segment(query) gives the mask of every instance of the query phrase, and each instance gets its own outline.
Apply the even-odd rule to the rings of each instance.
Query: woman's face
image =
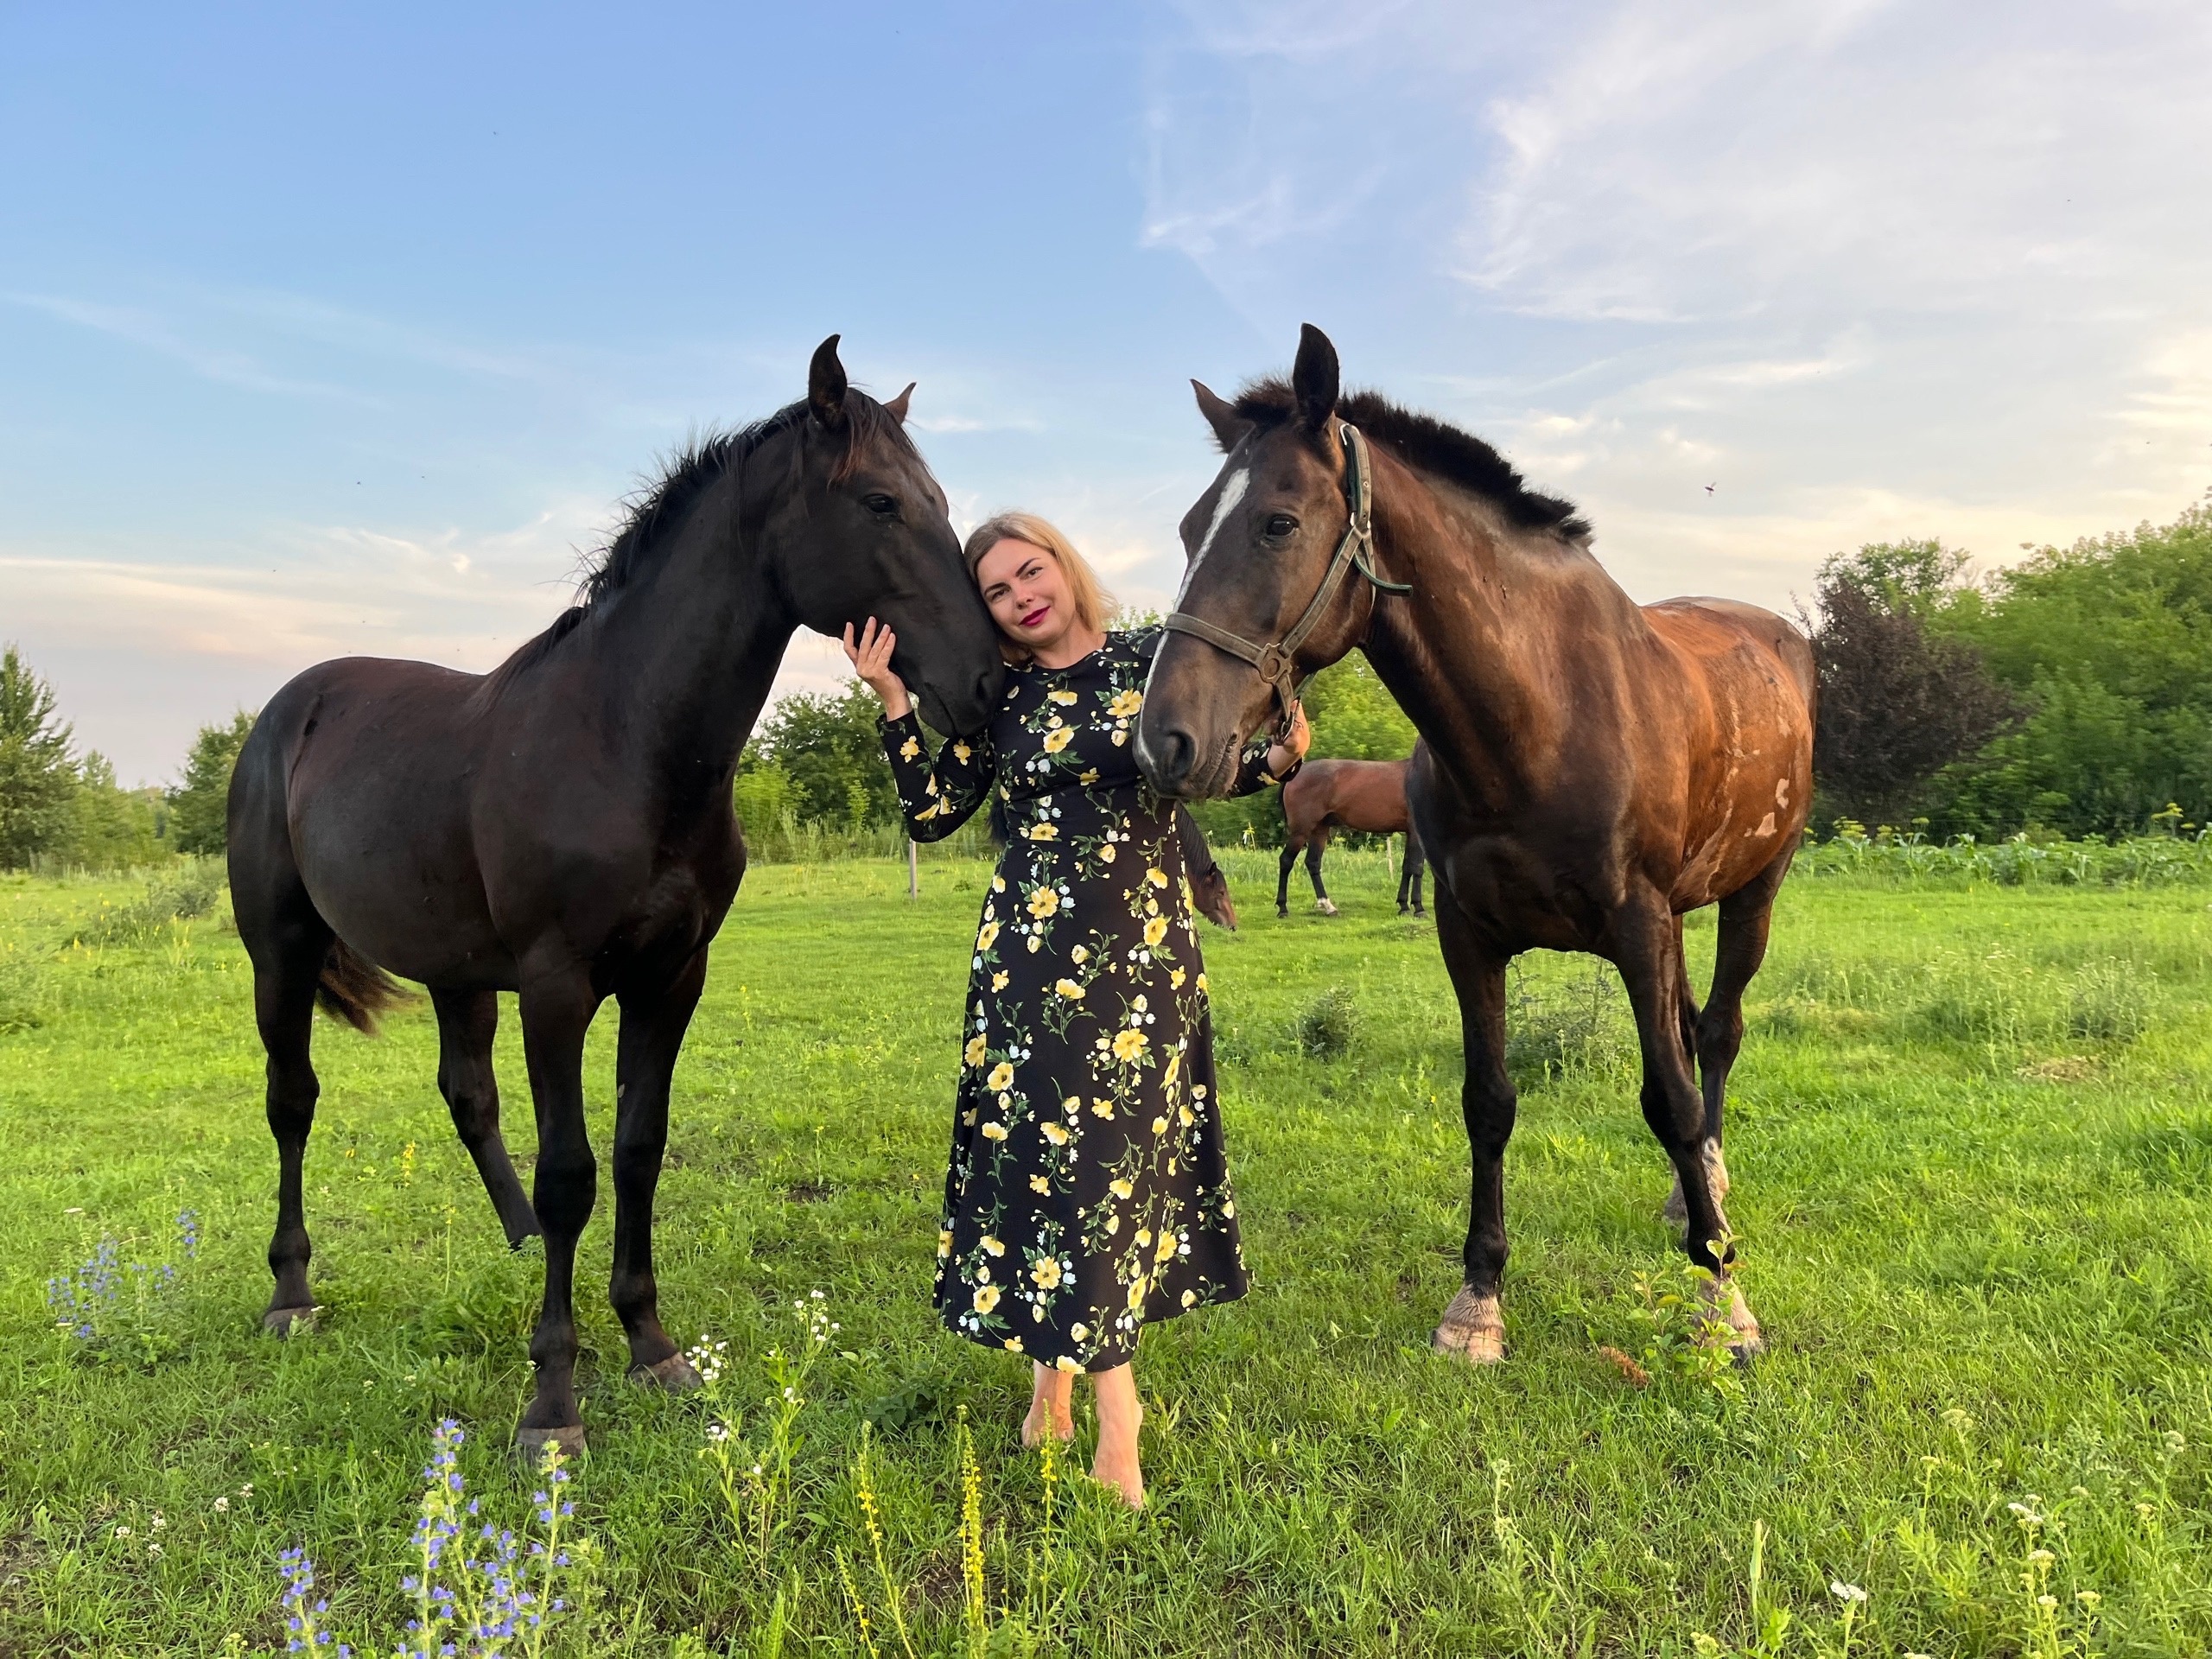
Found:
[[[1064,639],[1077,620],[1072,596],[1064,568],[1047,550],[1009,537],[995,543],[978,562],[976,574],[982,594],[995,622],[1007,637],[1027,652],[1048,653]]]

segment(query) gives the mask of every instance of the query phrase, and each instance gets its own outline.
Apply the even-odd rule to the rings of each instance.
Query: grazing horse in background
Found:
[[[696,444],[635,507],[585,581],[581,601],[488,676],[375,658],[337,659],[304,671],[270,700],[242,750],[228,798],[229,868],[238,931],[249,953],[281,1174],[267,1328],[283,1334],[313,1321],[302,1166],[320,1088],[308,1054],[315,1003],[364,1030],[404,995],[385,969],[427,985],[440,1030],[439,1085],[513,1244],[543,1228],[545,1294],[531,1347],[537,1388],[517,1433],[521,1448],[582,1447],[571,1286],[577,1243],[596,1199],[582,1070],[586,1031],[604,999],[619,1001],[612,1300],[628,1336],[632,1376],[676,1389],[700,1381],[660,1322],[652,1255],[652,1203],[666,1136],[671,1074],[704,982],[708,950],[736,893],[746,859],[732,804],[734,768],[792,633],[802,625],[831,635],[874,614],[896,627],[899,672],[939,730],[976,730],[996,703],[1003,673],[996,632],[964,568],[942,491],[903,429],[909,389],[887,405],[849,388],[833,335],[814,354],[806,397],[755,425]],[[533,1199],[524,1198],[500,1135],[492,1052],[499,990],[517,991],[539,1143]]]
[[[1423,914],[1421,887],[1425,861],[1418,836],[1411,832],[1405,785],[1411,762],[1313,759],[1281,786],[1281,803],[1287,825],[1286,842],[1279,861],[1278,917],[1287,918],[1287,886],[1300,851],[1303,849],[1318,910],[1332,917],[1338,913],[1323,885],[1322,860],[1332,831],[1336,829],[1383,835],[1404,833],[1408,841],[1396,895],[1398,913],[1416,915]]]
[[[1503,1358],[1503,1156],[1516,1108],[1505,1060],[1505,974],[1512,957],[1532,948],[1588,951],[1618,966],[1633,1006],[1643,1063],[1643,1112],[1672,1162],[1687,1217],[1684,1248],[1714,1275],[1708,1292],[1740,1357],[1760,1346],[1760,1332],[1730,1274],[1721,1138],[1725,1084],[1742,1042],[1742,995],[1764,954],[1772,909],[1809,807],[1815,665],[1805,637],[1778,616],[1742,603],[1695,597],[1638,607],[1591,556],[1589,529],[1567,502],[1530,491],[1503,456],[1468,434],[1366,393],[1340,398],[1336,350],[1309,325],[1290,380],[1261,380],[1229,404],[1194,382],[1198,404],[1227,456],[1219,475],[1182,521],[1187,573],[1147,683],[1137,749],[1146,777],[1164,796],[1201,797],[1223,789],[1242,745],[1306,675],[1360,647],[1425,740],[1409,775],[1413,820],[1434,869],[1439,938],[1461,1009],[1472,1179],[1463,1284],[1434,1334],[1438,1349],[1478,1363]],[[1720,906],[1715,976],[1703,1010],[1693,997],[1682,946],[1682,914],[1715,902]]]

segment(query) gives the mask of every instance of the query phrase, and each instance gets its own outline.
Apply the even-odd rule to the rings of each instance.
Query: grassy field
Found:
[[[927,1302],[965,941],[985,870],[938,861],[917,904],[887,862],[758,869],[732,915],[683,1065],[659,1212],[663,1307],[673,1332],[728,1344],[715,1400],[668,1400],[624,1383],[620,1331],[603,1302],[610,1198],[584,1241],[585,1408],[594,1452],[573,1471],[564,1610],[540,1632],[558,1653],[1329,1653],[2202,1654],[2212,1647],[2206,1444],[2212,1430],[2212,891],[1961,888],[1806,879],[1786,891],[1730,1115],[1731,1214],[1772,1351],[1747,1374],[1713,1374],[1684,1350],[1660,1157],[1639,1121],[1619,997],[1580,958],[1534,958],[1514,989],[1522,1116],[1510,1161],[1509,1363],[1480,1375],[1438,1361],[1424,1344],[1456,1281],[1465,1198],[1456,1022],[1430,928],[1392,915],[1379,856],[1332,855],[1340,919],[1272,918],[1273,857],[1230,854],[1246,931],[1205,934],[1254,1294],[1150,1332],[1141,1359],[1153,1507],[1134,1517],[1014,1444],[1024,1370],[939,1331]],[[538,1484],[502,1450],[524,1398],[538,1261],[509,1254],[436,1095],[428,1012],[400,1015],[377,1042],[318,1029],[324,1097],[307,1175],[321,1327],[289,1344],[258,1335],[274,1179],[242,952],[219,912],[175,924],[130,912],[146,884],[12,880],[0,895],[0,1654],[283,1651],[281,1552],[305,1548],[339,1639],[391,1654],[418,1598],[403,1588],[436,1424],[463,1426],[454,1470],[487,1521],[521,1526]],[[499,1039],[510,1141],[524,1166],[532,1138],[512,1018]],[[1313,1058],[1299,1030],[1328,990],[1354,1015],[1348,1052]],[[611,1118],[613,1019],[595,1031],[589,1078],[603,1159]],[[57,1274],[92,1307],[91,1339],[59,1326],[48,1296]],[[836,1323],[815,1343],[795,1300]]]

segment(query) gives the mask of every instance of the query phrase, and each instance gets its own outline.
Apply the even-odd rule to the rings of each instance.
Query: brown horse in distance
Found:
[[[1743,1038],[1742,996],[1765,950],[1772,906],[1801,836],[1809,805],[1815,670],[1808,642],[1778,615],[1725,599],[1678,599],[1638,607],[1598,564],[1572,505],[1535,492],[1481,440],[1369,393],[1340,397],[1336,351],[1308,326],[1290,379],[1256,382],[1230,404],[1197,385],[1198,400],[1226,456],[1220,475],[1182,521],[1189,563],[1177,610],[1201,630],[1170,633],[1151,670],[1137,741],[1141,765],[1163,795],[1198,797],[1220,790],[1241,745],[1275,709],[1279,686],[1361,648],[1425,740],[1409,780],[1414,822],[1435,870],[1440,940],[1461,1008],[1465,1058],[1463,1110],[1473,1166],[1463,1284],[1434,1333],[1438,1349],[1478,1363],[1503,1358],[1503,1156],[1517,1105],[1504,1061],[1505,976],[1512,957],[1532,948],[1589,951],[1617,964],[1632,1001],[1643,1063],[1643,1113],[1672,1162],[1687,1214],[1684,1248],[1713,1274],[1713,1297],[1741,1356],[1760,1345],[1759,1328],[1731,1279],[1721,1140],[1724,1087]],[[1719,904],[1717,965],[1706,1007],[1694,1001],[1682,947],[1682,914]],[[1302,635],[1287,666],[1257,647]],[[1252,645],[1269,673],[1205,634]],[[1371,530],[1356,510],[1371,486]],[[1384,582],[1411,584],[1405,597],[1384,596]]]
[[[308,668],[271,697],[241,751],[228,798],[228,862],[238,931],[253,964],[255,1010],[266,1056],[266,1112],[281,1160],[268,1329],[283,1334],[313,1323],[302,1169],[320,1089],[308,1050],[315,1003],[365,1030],[402,994],[385,969],[428,985],[440,1031],[439,1088],[514,1244],[542,1229],[546,1243],[543,1306],[531,1345],[537,1388],[516,1433],[520,1446],[582,1448],[572,1285],[577,1243],[595,1204],[597,1166],[588,1135],[582,1065],[587,1031],[605,999],[618,1000],[611,1300],[626,1332],[632,1376],[671,1389],[701,1381],[661,1324],[652,1262],[652,1206],[667,1131],[671,1075],[746,859],[731,797],[738,758],[797,627],[830,633],[878,616],[898,629],[897,669],[939,730],[976,730],[996,702],[1003,676],[995,630],[965,571],[943,493],[904,430],[906,393],[886,405],[849,388],[831,336],[814,354],[806,397],[751,427],[695,445],[640,501],[590,572],[581,601],[490,675],[359,657]],[[538,1133],[534,1195],[525,1198],[501,1138],[492,1056],[500,991],[516,991]]]
[[[1398,913],[1423,914],[1421,887],[1425,862],[1419,838],[1411,830],[1406,786],[1410,762],[1322,759],[1310,760],[1281,787],[1281,803],[1287,826],[1286,842],[1279,861],[1278,917],[1288,917],[1287,892],[1292,871],[1302,849],[1319,911],[1328,916],[1338,914],[1322,880],[1322,860],[1332,831],[1339,828],[1363,833],[1407,835],[1406,849],[1398,884]]]

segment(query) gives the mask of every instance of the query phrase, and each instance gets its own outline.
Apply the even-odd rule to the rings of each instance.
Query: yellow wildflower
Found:
[[[1072,1356],[1062,1355],[1054,1361],[1057,1370],[1067,1372],[1079,1372],[1081,1369],[1080,1363]]]
[[[1046,1119],[1040,1125],[1040,1132],[1046,1141],[1056,1147],[1066,1144],[1069,1139],[1068,1132],[1058,1122]]]
[[[1041,1195],[1050,1194],[1050,1180],[1043,1174],[1033,1174],[1027,1179],[1032,1191]]]
[[[1086,963],[1090,954],[1086,946],[1077,945],[1070,950],[1070,959],[1077,965]]]
[[[1114,1115],[1115,1109],[1113,1101],[1108,1098],[1094,1097],[1091,1109],[1094,1115],[1103,1119],[1110,1119]]]
[[[990,982],[991,989],[995,992],[1004,990],[1007,983],[1009,976],[1007,973],[1002,970],[994,973]]]
[[[1164,1134],[1167,1127],[1167,1119],[1164,1115],[1154,1118],[1152,1124],[1152,1132],[1156,1135]],[[986,1126],[986,1133],[988,1134],[991,1126]]]
[[[1116,849],[1112,843],[1105,843],[1099,848],[1098,856],[1101,863],[1110,864],[1116,861]]]
[[[1179,1075],[1182,1057],[1179,1050],[1169,1053],[1162,1072],[1161,1083],[1163,1089],[1172,1088]]]
[[[991,888],[994,893],[1004,893],[1006,889],[1006,884],[1002,876],[995,874],[991,880]]]
[[[1004,1341],[1004,1348],[1008,1351],[1021,1352],[1023,1346],[1021,1338],[1018,1335],[1007,1337]]]
[[[970,759],[972,751],[969,745],[962,741],[956,741],[952,747],[956,760],[963,764]]]
[[[1170,976],[1171,988],[1180,989],[1186,980],[1186,971],[1181,968],[1178,967],[1172,969]]]
[[[1078,775],[1077,782],[1079,785],[1087,786],[1094,785],[1098,781],[1100,775],[1096,768],[1087,768]]]
[[[1181,1294],[1180,1305],[1186,1309],[1195,1305],[1198,1297],[1195,1290],[1186,1289]]]
[[[1126,1304],[1131,1311],[1141,1310],[1147,1285],[1146,1275],[1140,1274],[1130,1283]]]

